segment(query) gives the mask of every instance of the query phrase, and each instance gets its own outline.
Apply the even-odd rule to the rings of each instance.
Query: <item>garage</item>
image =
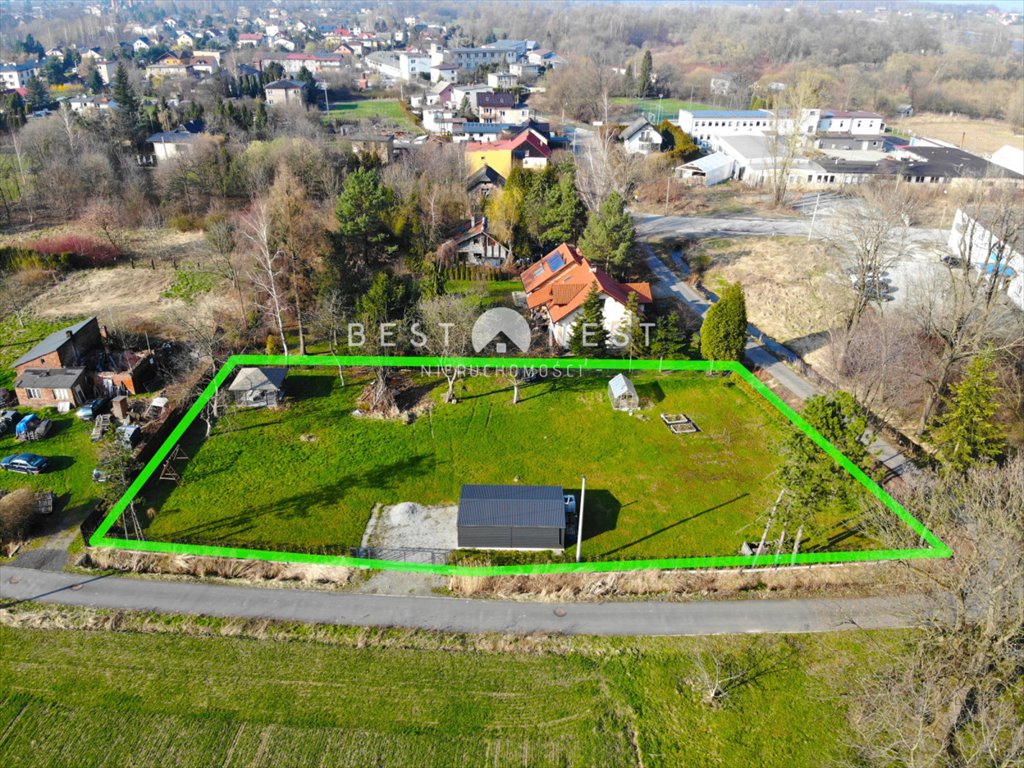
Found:
[[[564,488],[557,486],[492,485],[462,485],[457,518],[458,547],[467,548],[564,549],[566,522]]]

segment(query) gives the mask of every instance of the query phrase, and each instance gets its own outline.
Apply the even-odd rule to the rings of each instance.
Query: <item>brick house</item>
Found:
[[[145,384],[155,375],[155,359],[152,350],[132,351],[110,350],[105,329],[100,328],[97,318],[93,317],[52,333],[15,361],[13,365],[16,372],[15,391],[19,405],[28,406],[75,407],[98,391],[108,395],[135,394],[144,390]]]

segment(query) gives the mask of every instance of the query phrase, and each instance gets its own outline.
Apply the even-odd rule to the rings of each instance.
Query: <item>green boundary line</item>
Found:
[[[950,557],[952,550],[741,364],[737,362],[691,361],[555,359],[535,358],[481,358],[234,355],[226,362],[91,536],[89,546],[171,554],[184,554],[430,573],[454,576],[479,576],[622,571],[652,569],[678,569],[773,566],[781,559],[791,565]],[[825,451],[927,543],[928,547],[896,550],[818,552],[791,555],[712,556],[640,560],[498,566],[467,566],[437,565],[336,556],[113,538],[105,535],[164,460],[226,378],[240,365],[413,367],[418,366],[463,366],[470,369],[519,367],[570,370],[728,371],[739,376]]]

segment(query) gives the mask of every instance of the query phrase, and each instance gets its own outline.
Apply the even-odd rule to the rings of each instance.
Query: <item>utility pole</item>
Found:
[[[807,239],[808,243],[811,239],[814,227],[820,201],[821,194],[820,190],[817,195],[814,209],[812,214],[812,218],[809,229]]]
[[[576,558],[577,563],[581,562],[581,548],[583,529],[583,520],[585,493],[586,478],[582,475],[582,480],[580,500],[580,506],[577,527]]]
[[[669,207],[670,183],[672,178],[672,172],[671,170],[667,178],[666,187],[665,212],[666,215],[668,215]]]

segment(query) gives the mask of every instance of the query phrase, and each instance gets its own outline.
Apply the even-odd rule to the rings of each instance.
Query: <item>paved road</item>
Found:
[[[0,597],[103,608],[363,626],[403,627],[462,632],[545,633],[605,635],[701,635],[735,633],[778,633],[819,632],[846,629],[878,629],[916,626],[923,611],[930,610],[931,602],[923,596],[784,600],[755,600],[680,603],[646,602],[570,603],[561,604],[449,598],[373,595],[149,580],[111,576],[87,576],[0,566]]]
[[[682,234],[703,237],[728,237],[751,236],[765,237],[776,236],[807,236],[811,223],[805,218],[742,217],[724,216],[707,217],[693,216],[666,216],[647,214],[634,214],[637,232],[641,239],[660,239]]]
[[[801,401],[821,393],[821,389],[790,368],[780,358],[793,362],[797,358],[792,351],[767,336],[754,326],[749,325],[746,352],[747,361],[768,373],[783,387]],[[653,289],[657,295],[673,295],[687,304],[698,316],[703,317],[710,305],[709,300],[691,285],[677,277],[655,254],[647,243],[642,243],[648,266],[658,280]],[[886,440],[876,436],[868,448],[895,476],[914,471],[913,465],[902,452]]]

